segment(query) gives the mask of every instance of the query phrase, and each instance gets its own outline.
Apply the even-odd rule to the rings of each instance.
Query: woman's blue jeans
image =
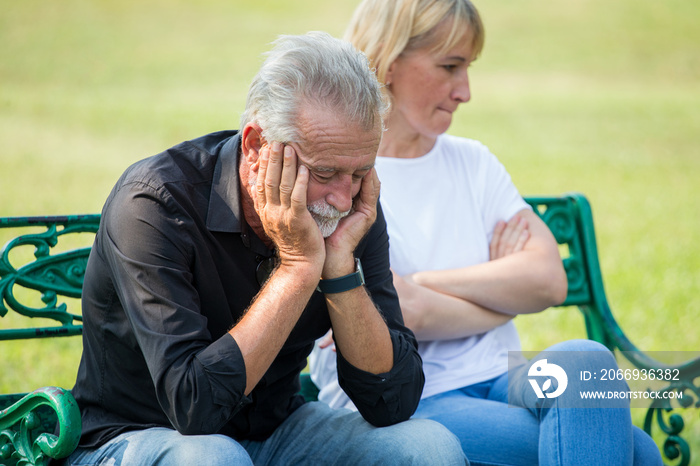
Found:
[[[510,371],[511,381],[508,373],[488,381],[422,399],[414,417],[436,420],[456,434],[471,465],[620,465],[662,465],[658,448],[647,434],[631,424],[628,400],[621,401],[615,406],[596,407],[591,399],[582,407],[565,407],[559,405],[558,399],[548,399],[545,407],[540,404],[528,379],[529,363]],[[538,360],[543,356],[576,374],[583,370],[600,371],[602,364],[612,368],[617,366],[613,356],[604,346],[589,340],[571,340],[553,346],[533,360]],[[570,377],[567,391],[576,392],[581,381],[576,377]],[[584,351],[597,353],[584,357],[579,353]],[[626,390],[626,383],[622,380],[619,389]]]
[[[66,464],[75,466],[102,465],[106,466],[199,465],[215,466],[222,465],[441,465],[468,465],[457,438],[439,423],[422,419],[414,419],[388,427],[378,428],[367,423],[359,413],[348,410],[335,410],[320,402],[306,403],[296,411],[265,441],[236,441],[224,435],[203,435],[185,436],[172,429],[156,428],[124,433],[96,450],[79,449],[70,456]]]

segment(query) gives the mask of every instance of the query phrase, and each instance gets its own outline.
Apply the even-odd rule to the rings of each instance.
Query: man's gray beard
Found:
[[[329,237],[336,229],[341,219],[349,214],[350,210],[344,212],[340,212],[334,207],[327,203],[323,200],[319,200],[313,204],[308,205],[307,208],[318,226],[324,238]]]

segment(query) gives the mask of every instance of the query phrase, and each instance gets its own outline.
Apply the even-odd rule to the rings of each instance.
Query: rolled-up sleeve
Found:
[[[407,420],[414,413],[421,395],[424,379],[420,358],[413,343],[404,335],[398,332],[392,331],[391,336],[394,349],[394,366],[390,372],[376,375],[359,370],[343,359],[342,354],[338,353],[338,371],[340,384],[365,419],[375,426],[386,426]]]
[[[414,413],[420,399],[425,380],[422,368],[422,362],[417,350],[417,342],[412,332],[404,326],[389,264],[389,240],[386,230],[386,223],[379,205],[377,220],[356,251],[362,262],[368,292],[388,326],[393,346],[394,362],[391,371],[381,374],[374,374],[363,371],[349,364],[338,350],[338,377],[340,385],[366,420],[376,426],[386,426],[407,420]]]

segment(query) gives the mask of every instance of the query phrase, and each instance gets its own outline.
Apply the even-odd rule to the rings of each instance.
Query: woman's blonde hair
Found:
[[[439,53],[451,49],[465,37],[472,40],[472,59],[476,58],[482,50],[484,41],[484,29],[479,13],[469,0],[363,0],[355,11],[345,34],[345,39],[367,55],[380,83],[386,83],[386,75],[392,63],[403,53],[427,46],[433,46],[434,50]],[[451,28],[446,40],[435,44],[434,31],[446,21],[451,21]]]

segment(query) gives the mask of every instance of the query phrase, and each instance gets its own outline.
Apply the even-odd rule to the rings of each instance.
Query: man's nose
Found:
[[[354,194],[353,191],[352,176],[348,175],[337,175],[333,183],[331,183],[329,192],[326,196],[326,202],[336,208],[340,212],[347,212],[352,208]]]

